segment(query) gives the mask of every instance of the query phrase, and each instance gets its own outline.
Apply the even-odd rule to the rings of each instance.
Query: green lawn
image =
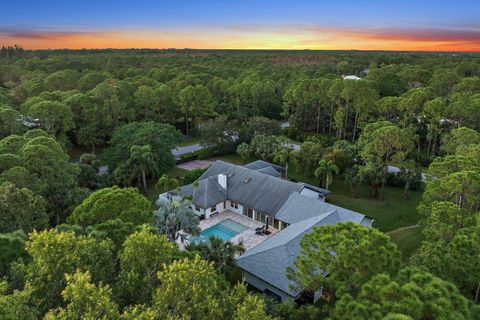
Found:
[[[240,165],[243,165],[244,163],[243,159],[237,154],[235,153],[231,153],[233,154],[230,154],[222,156],[214,157],[208,160],[214,161],[217,160],[221,160],[227,162]],[[252,157],[251,157],[245,162],[248,163],[257,160],[256,158]]]
[[[384,201],[375,200],[371,196],[371,188],[367,185],[362,185],[359,192],[359,198],[352,198],[349,186],[339,177],[335,177],[330,188],[331,193],[328,197],[328,202],[369,216],[375,219],[374,226],[385,232],[406,226],[415,224],[419,221],[420,217],[416,209],[421,199],[422,191],[411,191],[410,199],[404,199],[402,188],[387,186],[384,191]],[[318,179],[303,176],[297,172],[295,165],[291,164],[289,167],[289,178],[295,181],[301,181],[316,185],[319,183]]]
[[[417,207],[421,199],[422,191],[412,191],[409,199],[404,199],[403,194],[403,189],[401,188],[386,186],[384,192],[384,201],[375,200],[371,196],[371,191],[370,186],[364,185],[360,188],[360,194],[359,198],[352,198],[348,187],[343,180],[337,179],[332,184],[330,189],[331,193],[328,197],[328,202],[343,207],[365,214],[375,219],[374,226],[385,232],[402,227],[416,224],[420,218]]]
[[[422,240],[423,240],[423,236],[421,228],[417,227],[418,228],[412,228],[395,230],[387,234],[391,237],[392,241],[396,243],[399,249],[402,253],[403,260],[409,259],[415,250],[419,247]]]

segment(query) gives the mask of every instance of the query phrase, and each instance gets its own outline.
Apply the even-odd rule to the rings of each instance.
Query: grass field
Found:
[[[420,227],[415,227],[411,228],[404,228],[393,231],[388,233],[393,242],[395,242],[402,253],[403,260],[408,260],[416,249],[418,248],[420,244],[423,239],[423,235],[421,231],[422,231]]]
[[[360,189],[358,198],[353,198],[349,187],[341,177],[335,177],[330,187],[331,194],[328,197],[328,202],[369,216],[375,219],[374,226],[385,232],[399,228],[415,224],[419,221],[420,217],[416,209],[421,199],[422,191],[411,191],[411,195],[409,199],[404,199],[402,188],[386,186],[384,192],[384,200],[380,201],[372,198],[370,185],[362,185]],[[316,185],[319,183],[318,179],[306,177],[298,173],[294,164],[289,165],[289,178],[296,181],[301,181]]]
[[[234,154],[223,155],[225,156],[214,157],[208,160],[216,161],[214,160],[220,160],[231,163],[241,165],[245,164],[244,163],[243,159],[237,154],[233,153]],[[245,161],[248,163],[256,160],[256,158],[251,157]]]
[[[412,225],[417,223],[420,218],[417,208],[421,198],[422,191],[412,191],[409,199],[404,199],[402,189],[394,187],[385,187],[383,201],[372,199],[370,195],[371,191],[369,186],[365,185],[360,189],[360,194],[359,198],[352,198],[348,187],[343,180],[336,179],[333,183],[330,191],[332,192],[328,197],[329,202],[367,215],[375,219],[374,226],[385,232],[393,230],[398,228]]]

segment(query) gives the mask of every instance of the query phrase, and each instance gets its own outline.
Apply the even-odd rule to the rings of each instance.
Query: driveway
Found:
[[[206,160],[195,160],[177,165],[178,168],[181,168],[186,170],[191,171],[195,169],[204,169],[209,167],[213,162],[214,161]]]

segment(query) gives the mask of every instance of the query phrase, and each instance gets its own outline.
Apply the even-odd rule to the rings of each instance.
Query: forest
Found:
[[[367,51],[221,50],[26,50],[19,46],[0,48],[0,319],[303,319],[480,319],[480,54]],[[318,227],[301,241],[302,252],[288,276],[312,292],[322,288],[329,292],[315,304],[281,303],[243,284],[234,260],[245,248],[219,239],[179,248],[183,232],[198,235],[198,221],[185,198],[162,206],[156,202],[160,193],[197,181],[203,170],[186,171],[175,166],[188,158],[229,161],[240,165],[257,158],[284,166],[286,180],[305,181],[332,191],[327,201],[374,217],[373,229],[346,223]],[[199,143],[202,149],[176,158],[170,150]]]

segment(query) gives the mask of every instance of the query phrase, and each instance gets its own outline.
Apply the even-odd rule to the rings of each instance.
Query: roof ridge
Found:
[[[216,160],[216,162],[221,162],[231,166],[237,167],[238,169],[247,171],[257,175],[259,177],[263,177],[267,179],[275,179],[280,182],[281,180],[281,183],[290,184],[296,184],[298,183],[294,182],[280,178],[280,177],[273,176],[260,172],[256,170],[250,169],[240,165],[228,163],[221,160]],[[216,164],[214,163],[210,168],[214,165]]]
[[[247,255],[250,250],[253,250],[257,247],[253,247],[253,248],[247,251],[236,260],[239,260],[243,258],[241,257],[251,257],[263,252],[271,250],[279,247],[284,245],[286,243],[290,242],[298,237],[304,233],[308,230],[314,227],[321,221],[329,216],[334,213],[338,213],[337,212],[336,208],[334,210],[307,219],[299,221],[291,225],[285,229],[281,230],[277,233],[259,244],[260,245],[280,234],[280,233],[288,228],[302,223],[305,223],[310,220],[320,219],[312,225],[310,226],[302,232],[299,233],[294,236],[286,242],[284,243],[279,244],[269,248],[264,249],[249,255]]]
[[[208,177],[206,180],[205,192],[206,191],[204,195],[204,207],[206,210],[207,205],[207,201],[208,189]]]

